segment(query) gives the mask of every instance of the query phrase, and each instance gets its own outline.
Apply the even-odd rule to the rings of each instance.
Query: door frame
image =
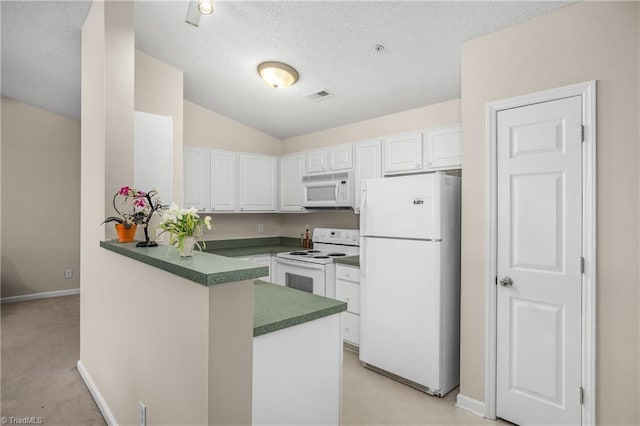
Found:
[[[496,419],[497,343],[497,287],[496,283],[497,271],[497,115],[498,111],[575,96],[582,96],[582,117],[584,128],[582,187],[583,202],[582,209],[582,251],[585,265],[582,277],[582,316],[581,379],[583,391],[582,425],[596,425],[596,419],[596,80],[557,88],[487,103],[486,108],[487,147],[486,170],[487,193],[486,204],[486,263],[485,287],[486,293],[485,308],[485,361],[484,416],[490,419]],[[576,398],[580,397],[576,390]]]

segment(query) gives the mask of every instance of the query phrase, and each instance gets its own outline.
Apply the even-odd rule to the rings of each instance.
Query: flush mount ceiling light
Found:
[[[212,14],[213,10],[213,5],[212,0],[190,0],[185,21],[185,22],[196,27],[199,27],[199,22],[202,15],[208,15]]]
[[[298,72],[292,67],[284,63],[278,62],[271,61],[262,63],[258,66],[257,70],[262,79],[270,86],[275,89],[283,89],[289,87],[297,82],[299,78]]]

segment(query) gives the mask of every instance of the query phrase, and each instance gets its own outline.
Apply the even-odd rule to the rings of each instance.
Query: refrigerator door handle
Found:
[[[362,236],[366,236],[366,212],[365,208],[366,204],[366,197],[367,191],[365,190],[367,189],[363,190],[361,195],[360,214],[360,235]]]

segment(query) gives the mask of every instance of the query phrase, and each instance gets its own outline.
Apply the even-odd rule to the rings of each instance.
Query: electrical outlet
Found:
[[[260,233],[264,233],[264,224],[260,223],[259,225],[258,223],[258,231],[256,232]]]
[[[65,269],[65,279],[72,279],[73,277],[73,269]]]
[[[146,407],[141,400],[140,402],[139,400],[139,412],[138,425],[141,426],[146,426]]]

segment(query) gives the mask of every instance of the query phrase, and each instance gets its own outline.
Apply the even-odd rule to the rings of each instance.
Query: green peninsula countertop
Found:
[[[347,304],[341,301],[324,297],[266,282],[257,280],[254,286],[254,337],[262,335],[341,312],[347,310]]]
[[[115,241],[101,241],[100,246],[106,249],[131,258],[190,280],[203,285],[208,286],[225,283],[255,279],[269,274],[269,268],[265,266],[258,266],[249,262],[213,254],[194,251],[193,257],[180,258],[177,248],[166,246],[162,246],[147,248],[139,248],[134,245],[137,243],[119,243]]]
[[[345,256],[347,257],[342,257],[334,258],[334,262],[338,264],[343,264],[357,267],[359,268],[360,267],[359,256]]]
[[[205,252],[222,256],[233,257],[251,256],[261,254],[275,254],[289,251],[300,250],[300,243],[298,239],[285,237],[264,237],[262,238],[234,239],[235,240],[216,240],[206,241],[206,247]]]

